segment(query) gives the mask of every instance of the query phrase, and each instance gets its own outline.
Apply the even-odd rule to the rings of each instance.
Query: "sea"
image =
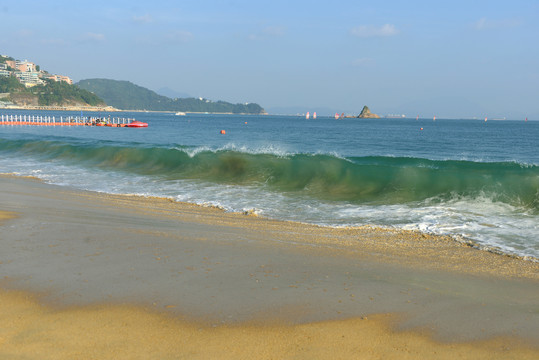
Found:
[[[147,128],[78,127],[7,125],[0,126],[0,172],[37,177],[48,183],[104,193],[165,197],[178,201],[221,208],[225,211],[253,214],[269,218],[334,227],[350,227],[368,225],[446,235],[482,249],[535,261],[539,260],[539,121],[511,120],[465,120],[429,118],[367,119],[322,117],[307,119],[303,116],[204,114],[187,114],[183,116],[162,112],[132,112],[96,113],[8,110],[0,110],[1,115],[53,116],[57,119],[69,116],[93,116],[134,118],[149,124]]]

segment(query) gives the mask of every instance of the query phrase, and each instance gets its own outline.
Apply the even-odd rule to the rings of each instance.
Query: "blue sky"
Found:
[[[410,117],[498,117],[539,119],[539,0],[489,1],[316,1],[270,1],[216,0],[174,1],[28,1],[21,2],[0,0],[0,53],[22,60],[28,59],[50,72],[68,75],[76,81],[88,78],[106,78],[129,81],[154,90],[166,88],[192,96],[234,102],[255,102],[272,112],[359,113],[365,104],[378,114],[403,113]]]

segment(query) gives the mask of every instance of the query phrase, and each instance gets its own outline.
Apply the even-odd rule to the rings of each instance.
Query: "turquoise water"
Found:
[[[316,120],[287,116],[190,115],[178,116],[168,113],[124,113],[116,116],[132,117],[150,124],[147,129],[85,127],[60,127],[0,126],[0,171],[36,176],[52,183],[105,192],[165,196],[181,201],[221,207],[228,211],[253,211],[266,217],[332,226],[378,225],[451,235],[458,239],[473,241],[479,246],[511,254],[539,258],[539,122],[425,119],[336,119],[320,117]],[[1,114],[35,114],[56,116],[81,115],[74,113],[5,111]]]

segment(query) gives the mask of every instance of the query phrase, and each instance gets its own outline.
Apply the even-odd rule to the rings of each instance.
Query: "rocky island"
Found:
[[[368,106],[364,106],[361,112],[357,117],[358,118],[380,118],[380,116],[371,112]]]

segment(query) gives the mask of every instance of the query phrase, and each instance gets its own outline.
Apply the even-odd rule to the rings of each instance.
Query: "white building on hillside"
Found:
[[[14,72],[14,75],[18,78],[20,82],[24,84],[25,86],[30,87],[40,84],[44,83],[43,82],[38,76],[38,72],[33,71],[35,72]]]

